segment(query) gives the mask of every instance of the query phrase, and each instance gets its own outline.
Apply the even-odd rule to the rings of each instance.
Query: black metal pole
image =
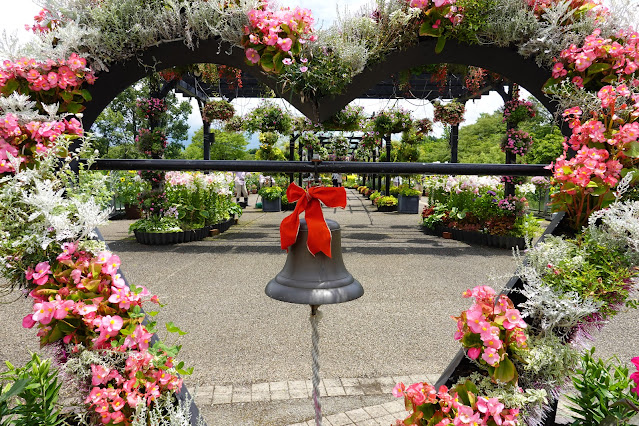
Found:
[[[459,125],[451,125],[450,139],[451,159],[450,163],[458,163],[458,152],[459,130]]]
[[[203,160],[210,160],[210,152],[211,140],[212,138],[214,143],[215,134],[210,132],[210,123],[204,120],[203,125]]]
[[[547,164],[502,164],[434,163],[352,162],[330,161],[323,161],[318,164],[318,172],[323,173],[339,172],[346,173],[385,173],[402,175],[430,173],[434,174],[518,176],[549,176],[553,173],[546,168]],[[142,159],[98,159],[91,165],[90,170],[211,170],[219,171],[280,172],[288,173],[292,172],[313,173],[314,169],[313,163],[309,161],[281,161],[195,160]]]
[[[390,163],[391,149],[391,136],[390,134],[385,136],[386,152],[386,161]],[[390,195],[390,175],[386,173],[385,178],[386,176],[385,189],[385,195],[388,196]]]

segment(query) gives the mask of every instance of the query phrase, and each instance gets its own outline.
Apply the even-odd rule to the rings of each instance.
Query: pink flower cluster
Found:
[[[147,99],[138,99],[136,102],[137,107],[143,112],[146,119],[151,119],[158,118],[162,114],[167,111],[167,106],[164,99],[154,98],[149,98]]]
[[[499,208],[508,213],[514,214],[520,216],[525,213],[525,209],[527,205],[527,199],[524,197],[517,197],[513,195],[509,195],[505,198],[499,200],[498,205]],[[521,178],[519,177],[510,177],[513,178],[510,183],[514,183],[515,178]]]
[[[363,149],[368,150],[372,150],[380,146],[381,142],[381,135],[379,132],[369,131],[363,134],[360,141],[359,146]]]
[[[506,134],[506,137],[502,140],[501,147],[502,152],[510,152],[515,155],[520,155],[522,156],[526,154],[532,146],[533,140],[531,136],[526,132],[521,130],[515,129],[509,129]]]
[[[639,65],[639,53],[637,46],[639,39],[639,33],[634,31],[622,30],[613,38],[601,38],[601,29],[597,29],[584,40],[583,46],[579,47],[573,44],[561,52],[560,58],[552,68],[552,79],[561,80],[568,78],[578,87],[582,87],[592,81],[608,83],[623,79],[633,79]],[[596,68],[591,69],[594,64]]]
[[[426,16],[431,15],[436,19],[429,23],[432,28],[436,30],[442,25],[440,14],[444,13],[442,17],[450,21],[454,25],[459,24],[463,19],[463,15],[458,12],[458,8],[455,6],[456,0],[406,0],[408,4],[412,8],[418,8],[423,10]]]
[[[309,9],[297,7],[292,10],[288,8],[282,8],[278,11],[271,10],[267,2],[263,1],[260,7],[249,11],[248,16],[250,24],[244,28],[245,35],[242,40],[247,60],[250,64],[258,64],[262,60],[262,66],[265,70],[278,72],[282,65],[291,65],[294,57],[301,51],[301,45],[309,41],[315,41],[317,36],[313,34],[313,26],[314,20]],[[304,72],[309,68],[303,65]]]
[[[95,82],[96,78],[91,70],[86,67],[86,59],[79,57],[76,53],[72,53],[67,60],[61,60],[57,61],[49,60],[40,63],[28,58],[22,58],[14,62],[7,60],[3,61],[0,71],[0,89],[13,82],[18,82],[26,80],[29,89],[36,92],[43,91],[47,91],[56,89],[67,90],[79,87],[85,82],[92,84]]]
[[[632,389],[639,397],[639,357],[635,357],[630,360],[638,371],[633,372],[630,376],[630,380],[631,379],[635,382],[636,388]]]
[[[94,255],[84,251],[79,251],[76,243],[65,243],[55,261],[45,261],[27,269],[25,274],[27,281],[36,287],[29,293],[34,300],[33,312],[24,317],[22,326],[29,328],[38,325],[42,345],[60,340],[74,352],[80,351],[80,344],[88,350],[114,350],[127,354],[126,365],[121,369],[112,369],[99,365],[92,365],[92,389],[86,400],[104,424],[127,424],[139,400],[149,404],[163,392],[179,390],[183,381],[166,370],[173,367],[173,358],[162,349],[155,356],[148,352],[153,335],[142,322],[143,315],[137,314],[144,300],[159,303],[156,296],[151,296],[144,287],[129,288],[119,273],[120,261],[118,256],[106,251]]]
[[[61,21],[50,18],[50,11],[44,8],[33,18],[35,23],[33,26],[25,25],[25,29],[28,31],[31,31],[36,34],[43,34],[51,31],[58,27]]]
[[[164,392],[180,390],[182,383],[182,379],[166,370],[173,367],[173,360],[169,357],[157,366],[153,356],[146,349],[138,352],[132,352],[127,359],[123,371],[108,368],[101,365],[91,365],[92,373],[92,389],[84,401],[99,415],[100,421],[104,424],[129,424],[129,420],[139,402],[145,401],[148,406]],[[151,337],[151,333],[141,331],[138,335],[147,340]],[[136,330],[144,328],[140,324]]]
[[[445,426],[482,425],[495,424],[501,426],[516,426],[519,413],[519,408],[508,409],[496,398],[476,397],[463,386],[458,386],[451,391],[445,386],[440,386],[438,391],[431,385],[425,382],[421,383],[415,383],[407,387],[401,382],[395,386],[392,392],[395,397],[404,397],[407,411],[412,411],[406,419],[397,421],[395,425],[404,425],[431,424],[437,426]],[[463,400],[469,401],[471,405],[464,405]]]
[[[479,286],[467,291],[463,294],[465,298],[475,297],[475,303],[458,317],[453,317],[457,322],[457,331],[454,338],[461,341],[463,346],[467,348],[469,357],[491,367],[497,368],[503,361],[512,364],[508,357],[508,349],[512,347],[527,348],[526,342],[527,338],[524,330],[527,326],[520,313],[514,306],[511,300],[505,295],[500,295],[495,303],[495,292],[491,287]]]
[[[607,12],[607,8],[603,7],[599,1],[587,0],[570,0],[570,8],[576,10],[587,10],[590,12],[594,13],[598,16],[605,14]],[[547,8],[557,4],[560,0],[527,0],[528,6],[532,8],[537,17],[541,17]]]
[[[21,125],[16,115],[9,113],[0,118],[0,173],[15,172],[13,165],[9,161],[8,154],[19,159],[20,163],[31,164],[35,153],[46,153],[54,146],[57,139],[60,135],[83,136],[83,129],[81,123],[74,118],[68,120],[44,122],[34,121]]]
[[[465,109],[465,105],[461,103],[456,101],[452,101],[447,104],[442,104],[439,102],[433,102],[434,110],[434,122],[441,122],[452,126],[459,125],[464,119]]]
[[[503,122],[508,122],[516,124],[528,118],[532,118],[536,116],[536,111],[533,105],[530,101],[521,100],[517,98],[518,99],[513,99],[505,103],[504,107],[503,118]]]

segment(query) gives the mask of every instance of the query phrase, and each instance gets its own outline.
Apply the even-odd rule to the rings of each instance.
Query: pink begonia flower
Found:
[[[506,311],[505,316],[506,318],[503,324],[504,328],[508,330],[515,328],[515,327],[526,328],[527,324],[525,322],[521,317],[520,312],[516,309],[510,309]]]
[[[260,58],[260,56],[256,49],[250,48],[248,49],[247,49],[245,53],[247,58],[251,63],[255,64],[259,62]]]
[[[480,334],[481,339],[484,340],[492,339],[496,337],[498,338],[500,331],[498,327],[494,326],[493,327],[490,323],[486,322],[486,323],[482,324]]]
[[[279,43],[278,42],[279,38],[277,33],[275,32],[270,32],[269,35],[265,36],[264,39],[264,43],[268,46],[274,46]]]
[[[469,348],[467,354],[468,352],[468,355],[471,359],[476,360],[479,356],[481,353],[481,349],[472,347],[474,348]]]
[[[457,340],[459,340],[463,338],[464,334],[465,334],[463,330],[464,328],[464,323],[460,320],[458,320],[457,325],[457,329],[454,335],[454,339]]]
[[[500,358],[498,354],[496,349],[490,347],[485,349],[483,354],[482,355],[482,359],[492,366],[499,362]]]
[[[301,68],[300,66],[300,70],[303,74],[304,73],[308,71],[308,67],[306,66],[302,66]]]
[[[111,406],[114,411],[119,412],[124,406],[125,405],[124,401],[121,397],[117,397],[111,402]],[[114,423],[118,423],[119,422],[113,414],[112,415],[112,419]]]
[[[114,274],[116,275],[112,275],[112,284],[113,286],[118,288],[122,288],[126,287],[126,284],[124,280],[120,274]]]
[[[119,308],[128,310],[130,307],[129,293],[131,293],[127,287],[121,288],[116,287],[112,286],[111,289],[111,294],[107,301],[113,304],[118,304]]]
[[[49,324],[53,318],[55,308],[52,302],[44,302],[42,303],[38,303],[34,304],[33,308],[34,312],[32,316],[33,321],[39,322],[42,324]]]
[[[109,275],[114,275],[118,272],[117,271],[121,264],[120,258],[116,255],[111,255],[104,264],[102,268],[102,272]]]
[[[75,302],[72,300],[62,300],[59,294],[57,294],[55,299],[52,303],[54,304],[55,308],[54,314],[54,318],[60,320],[66,318],[69,314],[69,313],[74,311],[75,306]]]
[[[484,346],[487,347],[495,349],[499,349],[502,347],[503,343],[498,337],[492,336],[486,339],[482,339],[483,341]]]
[[[116,315],[113,316],[107,315],[101,319],[101,324],[100,329],[106,331],[109,335],[113,336],[121,329],[123,324],[123,320],[120,316]]]
[[[281,38],[278,39],[277,43],[281,50],[286,52],[290,51],[290,50],[292,46],[292,40],[288,37],[283,39]]]
[[[150,405],[152,401],[159,397],[160,393],[158,385],[154,383],[147,382],[146,384],[146,388],[147,390],[145,394],[145,398],[147,399],[147,404]]]
[[[426,401],[426,397],[422,391],[423,387],[423,383],[414,383],[407,388],[405,394],[413,403],[416,406],[422,405]]]
[[[36,321],[33,320],[33,314],[27,314],[23,319],[22,324],[23,328],[31,328],[35,325]]]
[[[92,385],[95,386],[106,383],[107,377],[111,370],[107,368],[100,365],[91,364],[92,378]]]
[[[45,284],[48,280],[48,276],[50,272],[50,266],[48,262],[39,262],[36,266],[32,276],[33,280],[36,285],[41,285]]]
[[[396,384],[392,391],[393,396],[398,397],[402,397],[404,396],[405,386],[402,382],[400,382]]]
[[[468,310],[466,314],[467,318],[467,323],[471,331],[474,333],[480,334],[482,331],[482,327],[488,324],[486,321],[482,311],[480,310]]]
[[[112,255],[110,252],[106,251],[103,251],[98,253],[95,259],[95,262],[99,264],[105,264],[109,259]]]

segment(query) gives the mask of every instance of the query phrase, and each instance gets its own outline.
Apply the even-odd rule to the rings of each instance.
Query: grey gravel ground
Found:
[[[166,304],[158,317],[159,321],[172,321],[189,333],[179,341],[183,346],[180,358],[196,370],[184,382],[190,387],[309,379],[311,374],[309,307],[275,301],[264,295],[264,286],[282,269],[287,255],[279,247],[279,223],[289,212],[266,213],[254,208],[256,199],[252,195],[250,204],[237,224],[223,234],[197,242],[160,247],[139,245],[126,231],[131,221],[114,221],[100,229],[111,249],[121,257],[123,270],[130,283],[146,286]],[[324,209],[326,218],[334,219],[342,226],[343,257],[347,268],[365,287],[363,298],[343,304],[321,306],[321,373],[323,378],[395,376],[442,372],[459,347],[452,337],[456,325],[450,317],[467,308],[468,302],[461,297],[463,290],[476,285],[491,285],[497,289],[504,285],[516,267],[510,251],[476,246],[426,235],[418,230],[419,216],[375,212],[367,200],[350,191],[347,209]],[[276,425],[303,421],[312,417],[312,409],[307,400],[285,402],[247,403],[202,408],[209,425],[241,424]],[[20,328],[21,319],[30,309],[30,302],[21,299],[0,307],[0,319],[3,325],[0,359],[19,364],[28,359],[28,350],[37,350],[35,331]],[[601,356],[616,354],[624,361],[638,355],[639,313],[620,314],[596,339]],[[328,414],[393,400],[382,396],[329,397],[323,405]],[[14,292],[2,301],[16,299]]]

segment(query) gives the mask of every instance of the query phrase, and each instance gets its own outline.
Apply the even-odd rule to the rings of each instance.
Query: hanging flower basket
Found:
[[[246,130],[251,133],[260,132],[276,132],[282,134],[287,134],[291,132],[292,121],[291,117],[275,104],[267,102],[264,102],[247,115],[245,123]]]
[[[158,129],[151,130],[143,128],[144,129],[140,129],[139,133],[135,140],[139,151],[149,156],[156,158],[160,158],[163,154],[168,142],[166,136],[162,130]]]
[[[378,132],[370,131],[363,134],[358,147],[367,152],[373,153],[374,149],[381,145],[381,136]]]
[[[156,98],[146,98],[144,99],[139,99],[136,101],[136,105],[140,110],[144,116],[148,120],[156,120],[163,114],[167,111],[167,106],[164,99]]]
[[[363,112],[363,107],[357,106],[347,105],[344,109],[333,116],[323,123],[322,124],[323,128],[327,130],[356,131],[359,130],[364,119]]]
[[[503,152],[523,156],[529,151],[533,143],[532,137],[526,132],[516,129],[509,129],[505,137],[502,139],[500,147]]]
[[[419,135],[426,135],[428,134],[432,131],[433,123],[430,119],[426,118],[422,118],[424,119],[417,120],[413,123],[416,129],[416,133]]]
[[[336,160],[342,160],[346,158],[350,153],[350,141],[346,137],[342,136],[333,136],[329,141],[326,148],[330,157],[332,156]]]
[[[409,112],[401,108],[395,108],[382,111],[372,118],[373,126],[374,131],[382,135],[386,135],[410,130],[412,126],[412,120]]]
[[[439,102],[433,102],[434,110],[434,122],[440,122],[453,126],[459,125],[464,119],[465,110],[465,106],[461,103],[454,100],[447,104],[443,104]]]
[[[298,139],[298,142],[304,149],[309,150],[316,151],[322,147],[320,140],[314,132],[303,132]]]
[[[242,117],[236,116],[234,114],[234,116],[227,120],[226,121],[224,125],[224,130],[227,132],[242,132],[243,130],[243,121],[244,121]]]
[[[515,126],[521,122],[529,119],[535,117],[536,111],[532,103],[531,102],[517,99],[512,100],[507,102],[504,106],[503,121],[513,126]]]
[[[215,120],[226,121],[230,119],[234,116],[235,110],[232,104],[227,101],[222,99],[223,100],[210,101],[205,104],[202,110],[202,119],[207,122],[211,122]]]

